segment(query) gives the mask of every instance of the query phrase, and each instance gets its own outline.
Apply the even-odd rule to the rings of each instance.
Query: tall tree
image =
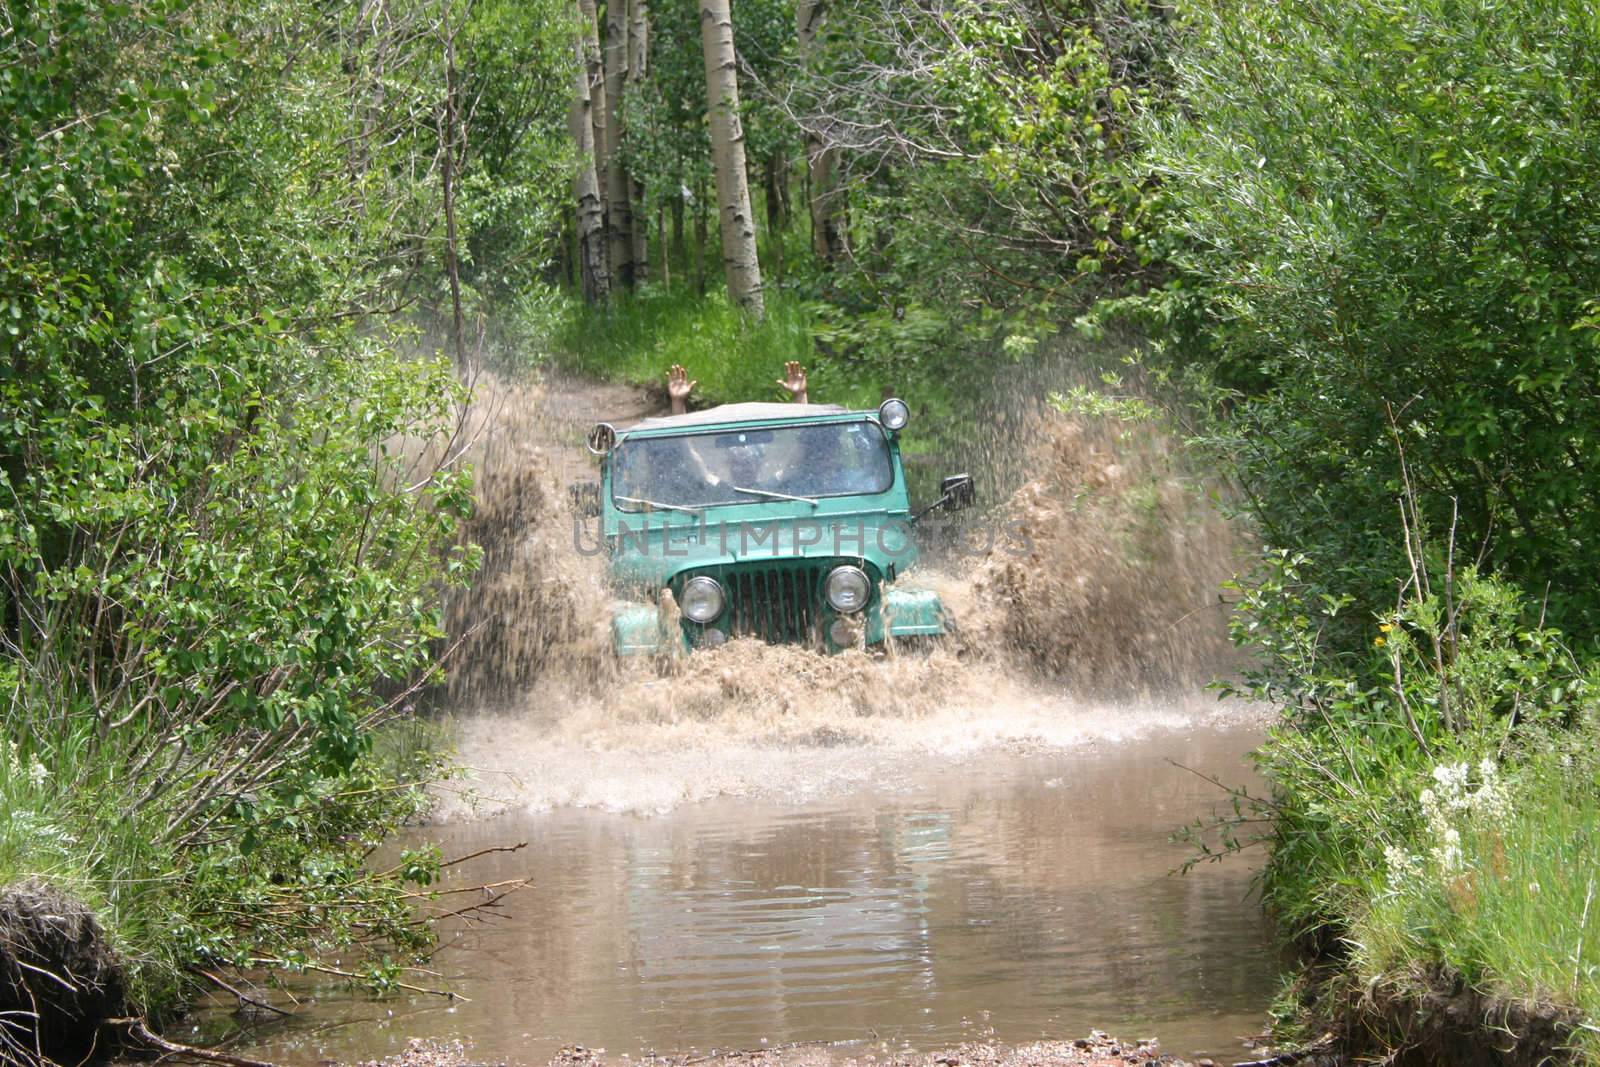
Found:
[[[631,189],[622,154],[623,99],[627,82],[630,54],[628,0],[607,0],[606,11],[604,139],[601,148],[604,175],[607,246],[611,274],[616,284],[630,289],[634,283]]]
[[[629,29],[628,36],[628,63],[626,83],[630,107],[640,92],[649,70],[649,17],[648,0],[628,0]],[[632,248],[631,260],[636,281],[643,282],[647,279],[649,268],[648,235],[649,219],[645,203],[645,185],[631,166],[628,170]]]
[[[604,239],[605,214],[607,197],[603,178],[604,156],[608,133],[608,95],[606,91],[605,69],[599,34],[599,18],[597,0],[579,0],[580,18],[580,32],[583,36],[583,62],[588,75],[588,87],[590,102],[591,133],[598,177],[602,212],[602,243]]]
[[[815,123],[807,123],[805,131],[805,155],[807,163],[813,250],[825,262],[832,262],[841,252],[843,235],[837,220],[838,182],[838,149],[824,141]],[[825,14],[825,0],[799,0],[796,4],[796,26],[802,64],[809,63],[816,48],[816,37]]]
[[[610,278],[606,260],[604,214],[595,159],[594,93],[596,74],[600,64],[594,0],[577,0],[581,23],[576,42],[578,62],[574,76],[575,88],[570,119],[571,134],[577,154],[574,182],[577,216],[579,274],[585,300],[590,303],[601,302],[609,296]]]
[[[441,22],[444,51],[444,102],[440,119],[442,202],[446,225],[445,264],[452,300],[452,333],[457,372],[465,376],[467,372],[464,335],[465,331],[461,290],[455,185],[458,130],[457,78],[455,55],[455,33],[451,23],[450,0],[445,0]]]
[[[719,210],[719,222],[725,274],[729,293],[734,302],[757,320],[764,316],[762,285],[756,242],[756,234],[747,180],[744,137],[740,117],[736,57],[730,0],[700,0],[701,32],[706,74],[708,113]]]

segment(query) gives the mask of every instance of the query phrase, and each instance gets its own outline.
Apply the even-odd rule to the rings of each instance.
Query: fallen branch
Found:
[[[1292,1067],[1314,1056],[1330,1051],[1334,1043],[1334,1036],[1330,1031],[1308,1045],[1261,1060],[1237,1062],[1232,1067]]]
[[[274,1063],[246,1058],[170,1041],[152,1032],[143,1017],[105,1019],[105,1025],[122,1027],[126,1029],[128,1036],[154,1050],[173,1055],[179,1055],[229,1067],[281,1067]]]
[[[471,903],[460,908],[427,917],[423,921],[434,923],[453,918],[463,918],[470,922],[487,922],[487,917],[478,913],[483,912],[491,912],[498,907],[501,900],[512,893],[531,884],[529,880],[520,880],[510,884],[511,888],[492,892],[488,899]],[[486,886],[485,891],[490,892]]]
[[[527,847],[529,842],[523,841],[514,845],[508,846],[497,846],[489,847],[439,863],[439,869],[443,870],[485,855],[497,853],[511,853],[519,851]]]
[[[235,996],[240,1001],[261,1009],[286,1017],[291,1016],[291,1012],[250,996],[213,973],[203,968],[196,967],[194,970],[227,992]]]
[[[371,982],[373,977],[321,964],[306,962],[298,963],[291,967],[280,960],[257,958],[248,961],[251,966],[293,970],[303,970],[327,974],[359,982]],[[400,981],[391,981],[389,985],[411,992],[441,997],[451,1001],[471,1002],[464,996],[451,990],[424,987]]]

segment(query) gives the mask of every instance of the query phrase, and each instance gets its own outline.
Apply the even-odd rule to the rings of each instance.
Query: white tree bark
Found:
[[[600,44],[597,0],[578,0],[582,50],[581,64],[587,72],[593,152],[595,156],[597,177],[602,178],[599,186],[602,211],[602,232],[604,227],[605,191],[603,180],[603,155],[606,136],[607,97],[605,89],[605,72]]]
[[[570,131],[577,151],[574,191],[577,209],[578,255],[581,284],[585,302],[596,303],[609,297],[610,279],[606,261],[603,209],[596,167],[593,81],[600,66],[594,0],[577,0],[583,26],[577,39],[577,66],[574,97],[569,118]]]
[[[729,0],[700,0],[701,31],[706,73],[709,122],[719,210],[719,222],[725,274],[731,300],[757,320],[764,316],[762,281],[757,253],[756,234],[746,174],[745,142],[740,119],[736,56]]]
[[[610,269],[614,283],[632,289],[634,282],[631,187],[621,154],[622,130],[622,104],[630,61],[628,0],[607,0],[605,58],[605,106],[604,141],[600,148],[604,173],[607,245]]]
[[[628,44],[629,58],[627,76],[628,91],[630,95],[639,91],[648,74],[649,54],[649,23],[648,0],[628,0],[629,25]],[[632,262],[635,281],[642,284],[649,278],[649,251],[648,246],[649,218],[644,185],[630,174],[629,183],[631,198],[630,220],[632,241]]]

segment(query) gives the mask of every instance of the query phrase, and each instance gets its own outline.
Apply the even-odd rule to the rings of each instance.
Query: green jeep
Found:
[[[937,594],[908,587],[903,577],[916,561],[914,521],[935,507],[963,508],[973,501],[973,482],[966,474],[943,479],[940,499],[916,515],[911,512],[897,437],[910,417],[906,403],[890,398],[875,411],[851,411],[834,405],[745,403],[641,421],[623,432],[601,422],[589,434],[589,450],[602,457],[601,479],[572,490],[581,512],[600,519],[600,548],[608,555],[612,585],[626,599],[616,604],[612,620],[613,650],[621,656],[687,652],[746,636],[833,651],[881,643],[886,638],[944,634],[951,626]]]

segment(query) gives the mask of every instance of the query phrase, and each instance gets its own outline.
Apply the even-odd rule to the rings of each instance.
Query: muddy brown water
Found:
[[[452,631],[469,636],[452,675],[455,739],[469,776],[439,790],[435,825],[407,831],[395,848],[435,841],[447,857],[526,841],[449,872],[454,886],[529,879],[486,923],[446,925],[434,975],[409,978],[455,989],[466,1001],[402,994],[374,1002],[331,984],[297,984],[294,1018],[245,1026],[222,1004],[171,1036],[228,1042],[244,1054],[296,1065],[386,1057],[415,1037],[471,1039],[476,1063],[543,1064],[565,1043],[607,1049],[611,1057],[836,1041],[850,1054],[932,1049],[978,1038],[1012,1043],[1106,1029],[1127,1038],[1158,1036],[1167,1052],[1245,1058],[1242,1038],[1260,1031],[1280,973],[1270,933],[1250,892],[1255,856],[1172,876],[1191,848],[1168,840],[1175,829],[1225,805],[1223,793],[1194,772],[1249,783],[1247,753],[1261,737],[1260,713],[1234,706],[1130,696],[1102,705],[1063,696],[1071,684],[1201,688],[1226,644],[1214,589],[1240,548],[1234,533],[1189,506],[1133,507],[1175,495],[1165,447],[1049,421],[1033,464],[1040,479],[1012,501],[1038,548],[1025,564],[969,559],[921,576],[963,622],[960,639],[925,656],[830,656],[739,641],[675,665],[613,665],[600,629],[610,596],[597,561],[572,551],[565,487],[594,473],[579,442],[594,417],[624,422],[650,407],[638,391],[552,378],[538,387],[488,382],[471,433],[480,507],[469,535],[486,546],[486,567],[471,593],[449,605]]]
[[[498,816],[412,830],[408,842],[437,841],[448,855],[526,840],[527,849],[485,857],[454,876],[464,882],[532,878],[487,924],[451,927],[434,965],[467,1002],[403,995],[374,1002],[330,985],[297,988],[305,1003],[294,1019],[245,1029],[220,1010],[197,1019],[191,1038],[233,1036],[235,1050],[295,1065],[392,1055],[414,1036],[470,1038],[478,1062],[542,1064],[564,1043],[581,1043],[616,1055],[823,1041],[920,1050],[984,1036],[1006,1041],[1076,1036],[1095,1026],[1130,1038],[1157,1035],[1168,1052],[1244,1058],[1243,1037],[1259,1032],[1279,974],[1271,934],[1249,894],[1255,864],[1243,857],[1176,877],[1170,873],[1190,852],[1168,838],[1175,828],[1220,806],[1223,797],[1194,771],[1246,782],[1248,749],[1261,737],[1259,724],[1211,712],[1155,710],[1081,734],[1073,745],[1043,744],[1025,728],[1012,743],[951,757],[909,750],[879,752],[859,778],[813,796],[795,788],[803,774],[765,794],[713,797],[645,811],[537,803]],[[866,757],[823,747],[787,751],[794,764]]]

